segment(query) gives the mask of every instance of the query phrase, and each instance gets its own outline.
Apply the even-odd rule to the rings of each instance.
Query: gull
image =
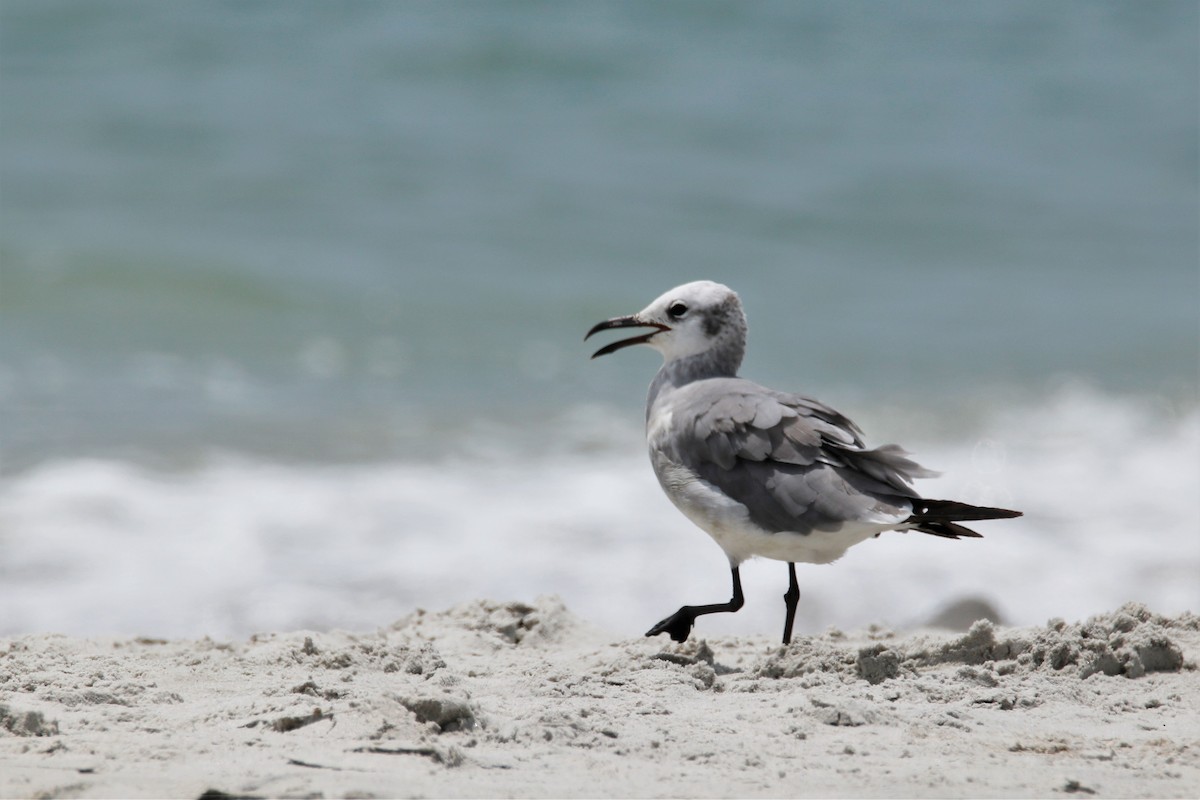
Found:
[[[608,329],[647,328],[647,333],[606,344],[593,354],[592,359],[634,345],[646,345],[660,352],[665,361],[650,385],[646,408],[646,436],[652,467],[665,494],[682,513],[714,539],[729,559],[734,593],[729,602],[683,607],[652,627],[645,636],[667,633],[676,643],[686,641],[698,616],[739,610],[745,603],[738,566],[755,556],[787,562],[789,583],[785,597],[784,645],[790,644],[799,594],[795,563],[829,564],[842,556],[850,547],[887,531],[916,531],[944,538],[982,537],[959,522],[1019,517],[1022,512],[921,497],[911,486],[913,479],[938,475],[912,461],[905,450],[892,443],[868,450],[858,425],[826,404],[804,395],[780,392],[737,376],[746,346],[747,323],[738,294],[722,284],[699,280],[671,289],[636,314],[608,319],[593,326],[584,339]]]

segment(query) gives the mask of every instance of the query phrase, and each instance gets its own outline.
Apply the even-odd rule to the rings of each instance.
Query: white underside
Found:
[[[824,564],[837,560],[851,547],[884,531],[912,529],[903,523],[909,513],[845,522],[839,529],[830,531],[816,530],[806,533],[785,531],[769,532],[753,523],[745,506],[730,498],[689,470],[652,453],[656,473],[668,497],[690,520],[710,535],[725,552],[733,567],[754,556],[789,562]]]

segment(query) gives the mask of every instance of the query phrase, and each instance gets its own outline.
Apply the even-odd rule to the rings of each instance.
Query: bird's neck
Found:
[[[654,403],[661,394],[699,380],[718,378],[736,377],[741,360],[741,352],[711,350],[704,353],[672,360],[665,362],[656,375],[650,387],[648,401],[648,410]]]

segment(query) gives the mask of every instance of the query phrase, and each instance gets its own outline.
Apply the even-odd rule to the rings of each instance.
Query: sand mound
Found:
[[[1037,670],[1072,670],[1081,680],[1096,674],[1137,678],[1151,672],[1178,671],[1186,666],[1181,648],[1171,637],[1175,631],[1196,632],[1200,626],[1200,618],[1190,613],[1174,619],[1158,616],[1139,604],[1127,604],[1114,612],[1095,616],[1083,623],[1070,624],[1054,619],[1044,628],[1001,630],[987,620],[976,621],[964,635],[947,640],[941,636],[927,635],[898,640],[890,630],[872,629],[867,635],[878,642],[853,650],[845,647],[845,635],[836,630],[782,649],[754,667],[753,673],[759,677],[788,678],[820,672],[860,678],[875,684],[907,674],[919,675],[923,668],[939,665],[958,664],[985,668],[975,674],[1007,675]]]

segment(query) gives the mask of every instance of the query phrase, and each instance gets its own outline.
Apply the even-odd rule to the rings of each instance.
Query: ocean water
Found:
[[[801,566],[800,628],[917,623],[956,598],[983,596],[1014,624],[1080,617],[1135,599],[1166,613],[1200,608],[1200,7],[1195,2],[1033,3],[174,3],[7,0],[0,5],[0,631],[238,636],[263,629],[376,627],[419,607],[560,593],[576,614],[633,636],[681,604],[724,600],[728,577],[722,553],[662,498],[643,451],[641,405],[658,356],[645,349],[590,362],[582,334],[597,320],[637,310],[670,286],[704,277],[739,290],[752,325],[745,376],[822,398],[860,422],[872,444],[899,441],[944,477],[921,483],[923,493],[1023,508],[1024,519],[980,524],[986,539],[959,543],[897,533],[860,545],[834,566]],[[747,609],[705,624],[705,632],[777,633],[785,569],[765,560],[745,567]]]

